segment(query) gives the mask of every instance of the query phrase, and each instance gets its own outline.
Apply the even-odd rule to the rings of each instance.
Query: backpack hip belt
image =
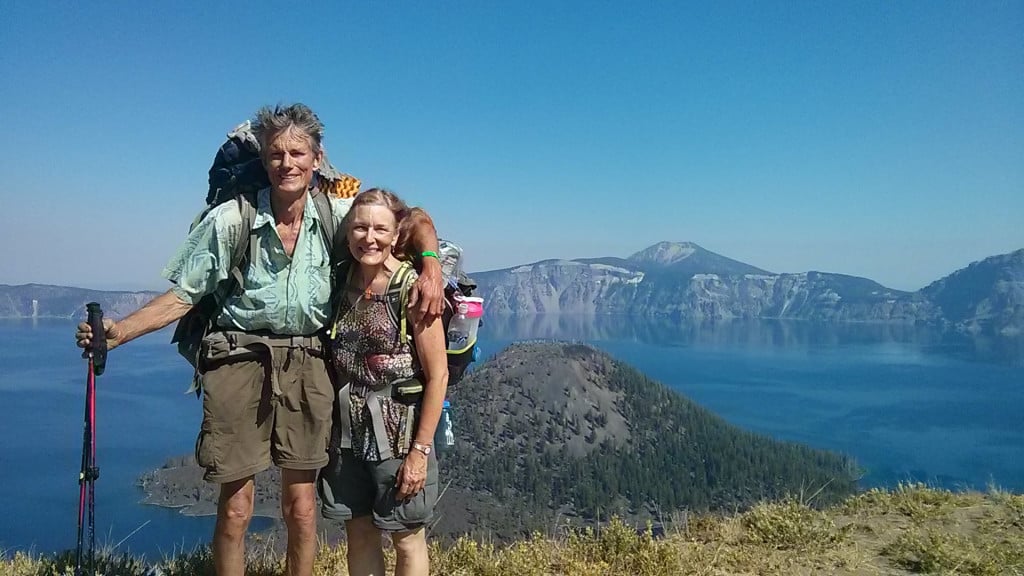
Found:
[[[366,407],[369,411],[375,440],[381,461],[403,456],[408,450],[412,443],[416,419],[416,409],[418,404],[406,404],[407,411],[405,426],[400,432],[401,436],[399,444],[401,450],[399,454],[393,454],[385,425],[380,399],[392,397],[396,386],[406,382],[411,382],[415,379],[394,381],[378,389],[370,389],[365,396]],[[337,392],[338,432],[335,439],[337,449],[352,449],[351,398],[351,384],[347,383]],[[418,389],[422,392],[423,386],[421,382]]]
[[[211,333],[208,337],[218,334],[222,334],[226,340],[233,348],[257,346],[265,346],[271,348],[297,348],[320,352],[325,349],[320,334],[294,336],[274,334],[266,331],[219,330]]]
[[[216,330],[208,334],[203,342],[203,363],[214,364],[250,357],[259,360],[265,358],[271,362],[270,374],[272,392],[275,397],[282,395],[278,377],[279,373],[291,359],[292,351],[298,349],[305,350],[315,357],[324,358],[324,344],[319,334],[298,336],[278,335],[263,331]]]

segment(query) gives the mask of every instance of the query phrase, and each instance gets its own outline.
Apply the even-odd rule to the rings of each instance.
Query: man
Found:
[[[242,289],[226,299],[215,321],[217,328],[205,339],[199,367],[202,374],[204,418],[196,448],[197,461],[206,469],[206,479],[221,485],[212,550],[218,576],[244,575],[244,538],[253,512],[254,476],[273,462],[281,468],[281,509],[288,529],[287,575],[310,575],[316,551],[315,481],[317,470],[326,465],[334,392],[324,365],[325,354],[319,336],[331,317],[330,256],[321,236],[319,216],[309,194],[315,173],[323,161],[321,122],[307,106],[296,104],[287,107],[263,108],[257,113],[254,128],[271,186],[257,193],[257,211],[251,230],[244,230],[238,202],[228,201],[214,208],[193,230],[162,273],[175,286],[120,321],[103,321],[109,349],[175,322],[228,277],[234,245],[250,236],[256,247],[243,275]],[[424,255],[423,270],[411,297],[421,313],[437,316],[441,311],[443,290],[441,268],[435,257],[438,238],[428,217],[420,213],[410,243]],[[331,198],[332,216],[338,229],[352,200]],[[77,335],[80,347],[88,347],[92,334],[87,324],[80,324]]]

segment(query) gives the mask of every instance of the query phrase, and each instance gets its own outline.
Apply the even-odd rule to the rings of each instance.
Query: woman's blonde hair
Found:
[[[357,207],[362,206],[376,205],[383,206],[391,210],[395,217],[397,223],[401,223],[409,213],[409,209],[406,203],[395,194],[387,190],[380,188],[371,188],[356,195],[350,207],[350,211],[354,211]]]

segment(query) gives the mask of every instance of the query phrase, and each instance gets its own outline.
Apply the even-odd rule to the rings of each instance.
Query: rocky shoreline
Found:
[[[192,455],[169,459],[161,468],[144,473],[136,482],[144,493],[143,504],[178,509],[181,514],[192,516],[215,515],[219,487],[203,480],[203,470],[195,461]],[[432,538],[450,539],[465,534],[484,534],[493,541],[509,541],[517,535],[507,528],[502,520],[507,512],[473,491],[451,485],[443,480],[442,494],[435,510],[434,521],[428,525],[428,532]],[[256,475],[255,488],[254,515],[274,519],[274,525],[259,536],[265,542],[274,542],[276,546],[283,546],[286,541],[286,533],[280,510],[280,473],[277,467],[273,467]],[[341,522],[330,521],[318,517],[318,535],[325,543],[335,543],[344,540],[344,530]]]
[[[203,516],[216,514],[219,485],[206,482],[203,478],[203,469],[197,464],[192,456],[183,456],[168,460],[161,468],[145,473],[138,479],[137,484],[145,494],[142,504],[179,509],[180,513],[189,516]],[[256,475],[255,489],[254,515],[277,519],[281,519],[280,506],[280,472],[275,466]]]

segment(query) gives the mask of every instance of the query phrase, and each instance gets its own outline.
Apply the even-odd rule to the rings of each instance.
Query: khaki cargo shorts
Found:
[[[264,348],[260,351],[239,354],[236,348],[229,354],[226,347],[212,347],[202,360],[203,419],[196,445],[196,461],[206,470],[204,478],[212,483],[228,483],[245,478],[268,468],[272,462],[282,468],[297,470],[318,470],[328,462],[327,448],[332,422],[333,387],[327,373],[319,340],[312,338],[310,346]]]

